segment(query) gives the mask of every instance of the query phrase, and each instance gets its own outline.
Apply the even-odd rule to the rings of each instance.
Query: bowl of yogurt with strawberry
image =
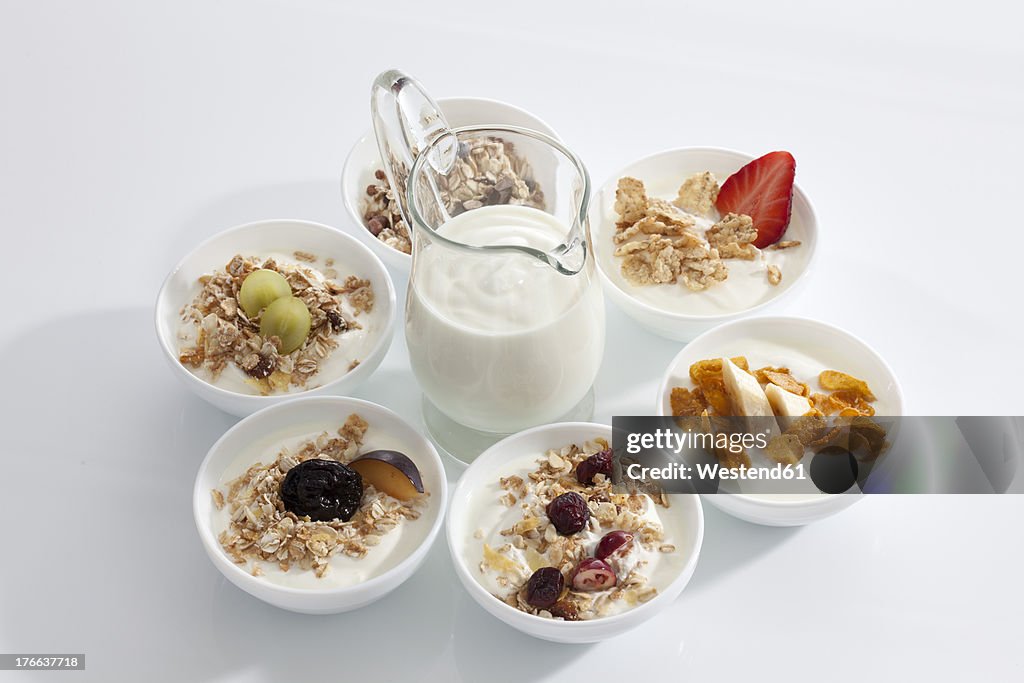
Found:
[[[596,261],[606,294],[628,315],[655,334],[687,342],[713,326],[771,307],[802,286],[816,253],[818,229],[816,215],[808,197],[795,181],[797,161],[786,151],[775,151],[756,158],[746,153],[715,147],[690,147],[664,151],[633,162],[614,174],[594,196],[590,216]]]

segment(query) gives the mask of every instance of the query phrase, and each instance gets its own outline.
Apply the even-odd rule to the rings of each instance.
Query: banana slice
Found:
[[[737,415],[760,418],[752,424],[759,430],[766,430],[771,434],[775,434],[778,430],[777,423],[774,418],[774,413],[767,397],[755,377],[740,368],[727,358],[722,358],[722,371],[725,388],[733,407],[733,412]]]
[[[788,391],[774,384],[768,384],[763,390],[775,414],[779,419],[781,427],[786,428],[793,418],[805,415],[812,411],[812,405],[807,398]]]

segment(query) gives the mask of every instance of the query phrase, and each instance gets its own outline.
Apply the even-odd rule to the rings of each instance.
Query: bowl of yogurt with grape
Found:
[[[238,226],[218,234],[200,245],[171,271],[159,293],[155,316],[156,330],[164,354],[176,375],[197,395],[229,413],[242,416],[299,394],[344,393],[359,385],[376,369],[390,345],[395,321],[395,291],[387,271],[379,259],[357,239],[328,226],[302,220],[268,220]]]

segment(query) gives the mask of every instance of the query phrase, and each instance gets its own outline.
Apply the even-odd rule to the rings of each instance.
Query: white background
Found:
[[[423,571],[385,600],[357,613],[316,619],[277,611],[229,586],[204,557],[191,521],[191,483],[200,458],[233,420],[185,392],[159,358],[150,308],[164,275],[197,241],[234,224],[273,216],[312,219],[351,230],[336,185],[348,146],[368,127],[368,86],[376,72],[395,65],[417,74],[436,96],[477,95],[512,101],[547,120],[602,181],[634,158],[677,145],[716,145],[759,153],[788,148],[798,160],[797,178],[818,209],[822,235],[818,267],[788,312],[840,324],[875,346],[900,376],[911,414],[1024,414],[1020,254],[1024,100],[1020,10],[1008,3],[783,2],[470,3],[289,1],[67,2],[3,0],[0,4],[0,163],[2,417],[0,652],[87,652],[88,670],[67,679],[228,680],[599,680],[612,671],[644,679],[890,680],[895,678],[1006,680],[1019,657],[1024,497],[875,497],[809,528],[775,529],[750,526],[707,507],[707,538],[695,577],[676,604],[640,629],[604,645],[574,648],[531,640],[490,617],[462,592],[440,538]],[[611,309],[605,372],[599,381],[596,419],[650,411],[660,374],[680,345],[651,336]],[[419,420],[419,398],[399,335],[379,372],[357,394]]]

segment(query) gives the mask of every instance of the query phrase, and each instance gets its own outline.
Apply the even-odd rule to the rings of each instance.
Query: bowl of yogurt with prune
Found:
[[[640,625],[671,604],[687,584],[695,568],[703,537],[703,513],[698,496],[626,489],[612,483],[611,427],[590,423],[560,423],[533,428],[508,437],[481,454],[462,476],[452,495],[445,529],[457,576],[471,596],[489,613],[528,635],[557,642],[579,643],[601,641]]]
[[[349,611],[379,599],[410,577],[421,565],[440,528],[448,489],[441,461],[434,447],[410,425],[388,409],[366,401],[342,397],[317,396],[300,398],[267,408],[239,422],[213,445],[201,466],[192,492],[195,523],[207,555],[222,574],[242,590],[266,602],[291,611],[322,614]]]
[[[296,220],[269,220],[238,226],[210,238],[182,260],[165,280],[156,305],[156,327],[161,346],[176,375],[196,394],[227,412],[242,416],[301,393],[344,393],[356,387],[376,369],[391,344],[395,315],[395,291],[385,267],[369,249],[353,237],[322,224]]]

